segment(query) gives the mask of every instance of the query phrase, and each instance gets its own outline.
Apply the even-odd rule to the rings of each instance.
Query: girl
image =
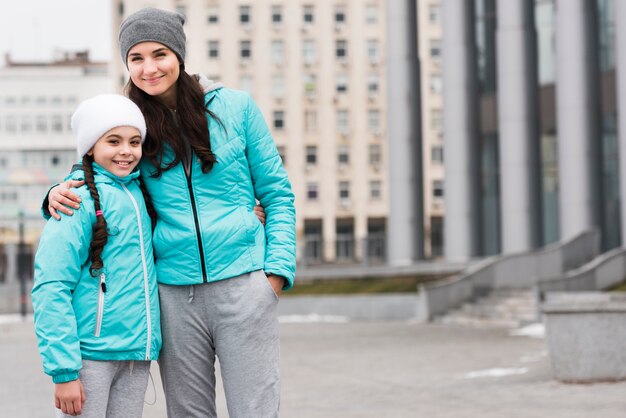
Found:
[[[161,346],[160,313],[151,239],[152,221],[148,213],[151,207],[136,168],[142,156],[142,144],[146,135],[145,121],[139,108],[127,98],[117,95],[100,95],[81,103],[71,119],[71,125],[77,140],[77,151],[84,169],[72,172],[72,179],[85,179],[86,185],[75,191],[82,200],[82,207],[71,217],[63,217],[60,222],[50,220],[45,226],[35,259],[35,280],[32,292],[36,333],[45,371],[55,383],[55,405],[62,414],[87,417],[141,417],[151,361],[158,357]]]
[[[121,25],[119,35],[121,56],[131,75],[126,91],[146,117],[148,132],[141,164],[142,175],[158,216],[153,236],[162,315],[163,348],[159,362],[169,417],[215,417],[215,358],[219,359],[230,418],[247,417],[278,417],[280,386],[277,305],[281,291],[292,287],[295,274],[295,219],[294,196],[275,144],[258,108],[247,93],[224,88],[202,77],[197,78],[185,73],[185,37],[183,15],[148,7],[131,15]],[[62,204],[77,202],[64,184],[51,189],[49,209],[63,211]],[[265,229],[254,215],[255,198],[259,200],[267,213]]]

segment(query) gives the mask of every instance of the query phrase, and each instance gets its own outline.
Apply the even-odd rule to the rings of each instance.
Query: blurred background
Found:
[[[79,102],[97,93],[120,91],[128,78],[118,53],[117,28],[125,16],[147,5],[174,10],[186,15],[187,72],[199,72],[230,87],[249,91],[258,103],[270,127],[296,194],[299,275],[304,278],[365,276],[373,270],[379,276],[399,276],[410,265],[425,274],[447,276],[484,257],[534,251],[593,230],[599,231],[601,251],[623,246],[626,175],[618,133],[626,131],[626,108],[617,104],[626,101],[626,57],[617,58],[617,50],[626,50],[626,35],[617,33],[620,26],[626,29],[626,7],[618,0],[265,0],[246,1],[204,0],[55,0],[30,0],[6,5],[0,18],[0,129],[0,314],[30,309],[26,290],[32,277],[32,259],[43,224],[39,207],[48,188],[65,177],[76,159],[69,118]]]

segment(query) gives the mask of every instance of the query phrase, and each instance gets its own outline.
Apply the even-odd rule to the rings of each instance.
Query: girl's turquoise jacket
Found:
[[[51,376],[55,384],[78,379],[83,359],[96,360],[151,360],[157,358],[161,347],[160,312],[151,238],[151,223],[138,182],[138,170],[125,178],[116,177],[94,163],[94,177],[109,232],[108,241],[102,254],[104,266],[96,277],[91,276],[89,250],[96,217],[93,200],[85,185],[75,190],[82,200],[81,207],[71,216],[62,215],[61,221],[49,220],[44,229],[35,258],[35,274],[32,295],[35,318],[35,328],[45,373]],[[74,171],[71,178],[82,179],[83,171]]]
[[[217,160],[209,174],[203,174],[198,160],[194,155],[189,176],[182,163],[163,173],[159,178],[151,177],[155,168],[146,157],[141,161],[141,172],[158,215],[158,221],[153,236],[158,282],[170,285],[190,285],[221,280],[260,269],[287,278],[285,289],[293,285],[296,260],[294,197],[288,177],[269,130],[259,109],[247,93],[216,86],[205,94],[206,106],[219,118],[221,124],[208,115],[211,146]],[[266,226],[262,225],[254,214],[255,199],[259,200],[266,213]],[[165,147],[164,164],[173,159],[172,148]]]

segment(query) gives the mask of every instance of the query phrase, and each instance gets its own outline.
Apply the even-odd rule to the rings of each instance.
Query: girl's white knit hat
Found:
[[[79,158],[83,157],[105,133],[116,127],[125,126],[129,126],[137,128],[141,134],[142,144],[145,140],[146,134],[146,124],[142,113],[136,104],[124,96],[113,94],[102,94],[86,100],[81,103],[72,116],[71,121],[71,127],[77,140],[77,151]]]

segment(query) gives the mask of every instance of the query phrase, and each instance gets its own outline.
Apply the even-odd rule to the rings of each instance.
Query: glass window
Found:
[[[428,7],[428,17],[429,23],[434,24],[438,24],[440,21],[440,13],[441,9],[440,4],[430,4]]]
[[[210,7],[208,10],[208,15],[207,20],[210,25],[219,23],[219,13],[217,8],[215,7]]]
[[[306,146],[306,164],[309,165],[313,165],[317,164],[317,146],[312,145],[310,146]]]
[[[378,6],[374,4],[367,4],[365,8],[365,20],[367,24],[374,24],[378,22]]]
[[[382,185],[381,181],[377,180],[372,180],[374,181],[370,181],[370,198],[373,200],[379,200],[382,196]]]
[[[433,145],[431,148],[431,160],[433,164],[441,165],[444,162],[443,157],[444,159],[443,152],[443,146],[441,145]]]
[[[342,74],[337,74],[336,79],[336,92],[339,93],[343,93],[347,92],[348,88],[348,78],[347,74],[341,73]]]
[[[47,131],[47,117],[44,115],[42,115],[41,114],[36,116],[36,131],[42,133]]]
[[[24,133],[28,133],[32,131],[32,119],[30,115],[22,115],[21,118],[21,124],[20,131]]]
[[[273,25],[280,25],[282,22],[282,6],[278,5],[272,5],[271,8],[271,21]]]
[[[5,125],[6,127],[6,131],[10,133],[14,133],[17,132],[17,120],[15,116],[13,115],[10,115],[6,116],[6,121]]]
[[[432,109],[431,112],[431,128],[437,132],[441,132],[442,130],[443,118],[443,114],[441,109]]]
[[[318,184],[314,182],[311,182],[307,183],[307,199],[310,200],[317,200],[318,198]]]
[[[444,184],[442,180],[434,180],[432,183],[432,193],[434,198],[442,198],[444,195]]]
[[[343,200],[345,199],[349,199],[350,197],[350,182],[346,181],[340,181],[339,184],[339,198]]]
[[[279,74],[276,74],[272,76],[272,94],[274,98],[280,98],[284,97],[285,93],[285,81],[283,76]]]
[[[250,59],[251,57],[251,41],[241,41],[240,44],[240,57],[243,59]]]
[[[63,130],[63,124],[62,117],[59,115],[54,115],[52,116],[51,127],[53,132],[62,132]]]
[[[336,43],[336,48],[335,52],[336,54],[336,58],[341,59],[346,59],[348,54],[347,47],[347,41],[345,40],[337,40]]]
[[[314,23],[314,7],[311,5],[304,5],[303,8],[303,21],[305,25]]]
[[[249,92],[247,93],[253,94],[254,90],[254,83],[253,78],[250,74],[245,74],[240,76],[239,84],[239,88],[242,90]]]
[[[219,41],[209,41],[208,44],[208,55],[210,59],[214,59],[219,57]]]
[[[340,25],[345,23],[346,21],[346,16],[345,7],[342,5],[336,5],[335,8],[334,19],[336,24]]]
[[[336,115],[336,117],[337,131],[342,134],[347,134],[349,131],[349,122],[348,111],[346,110],[337,110]]]
[[[273,123],[274,129],[279,130],[283,130],[285,127],[285,115],[284,111],[274,111],[273,114]]]
[[[367,80],[367,89],[368,93],[370,96],[378,94],[379,88],[379,76],[376,74],[369,74]]]
[[[315,97],[317,89],[316,86],[316,76],[313,74],[304,74],[303,78],[304,84],[304,91],[306,96],[309,97]]]
[[[339,145],[337,151],[338,163],[341,165],[347,165],[349,164],[350,150],[348,145]]]
[[[241,6],[240,5],[239,10],[240,23],[246,25],[250,23],[251,21],[251,7],[249,6]]]
[[[317,130],[317,112],[314,110],[309,110],[305,111],[305,131],[308,132],[316,132]]]
[[[367,115],[368,117],[368,129],[371,133],[378,134],[380,133],[380,111],[378,110],[369,110]]]
[[[376,166],[380,164],[382,159],[381,154],[381,146],[378,144],[370,144],[369,147],[369,163],[372,165]]]
[[[316,59],[316,54],[315,41],[313,40],[308,39],[303,41],[303,59],[305,64],[311,64],[315,63]]]
[[[272,59],[274,63],[275,64],[279,65],[283,64],[284,60],[284,42],[281,40],[273,40],[271,43],[271,47]]]
[[[375,63],[379,62],[380,58],[380,48],[378,40],[368,40],[367,43],[367,55],[370,62]]]
[[[430,42],[430,57],[434,60],[440,60],[442,55],[441,50],[441,40],[439,39],[431,39]]]
[[[431,74],[429,78],[429,89],[431,93],[435,93],[438,94],[442,93],[442,83],[443,85],[441,74]]]

